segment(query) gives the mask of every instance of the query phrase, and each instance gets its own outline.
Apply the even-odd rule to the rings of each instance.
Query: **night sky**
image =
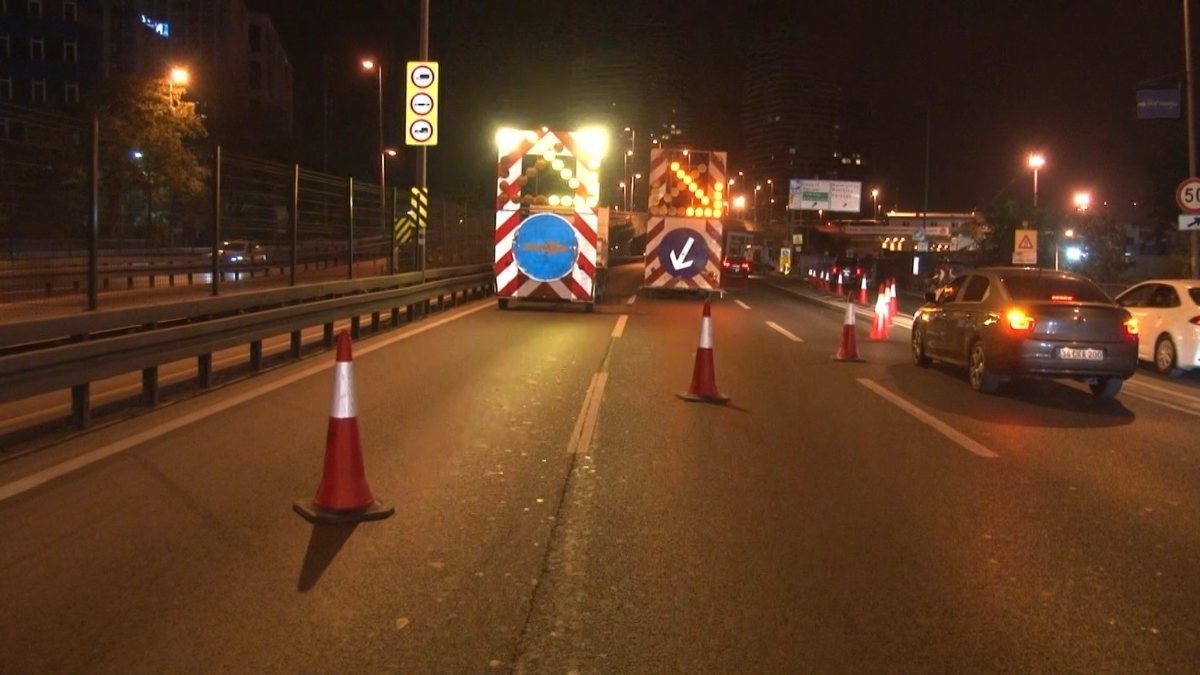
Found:
[[[950,0],[787,2],[664,1],[657,4],[678,18],[677,32],[664,42],[699,53],[701,83],[715,98],[703,126],[712,131],[712,146],[731,149],[731,169],[739,168],[738,85],[744,73],[744,45],[764,20],[786,28],[819,55],[821,69],[842,85],[847,103],[865,129],[870,185],[881,187],[883,205],[909,211],[922,208],[925,170],[926,102],[930,119],[930,211],[983,209],[1006,197],[1028,202],[1033,179],[1024,162],[1029,151],[1044,151],[1048,163],[1039,175],[1040,203],[1066,209],[1076,189],[1091,189],[1094,202],[1108,201],[1111,215],[1133,219],[1132,202],[1168,196],[1186,171],[1186,130],[1181,120],[1136,120],[1134,92],[1142,86],[1171,87],[1183,81],[1183,35],[1181,2],[1091,2],[1064,0]],[[442,64],[440,145],[429,152],[431,189],[485,200],[491,191],[492,138],[504,96],[550,97],[560,53],[579,40],[599,40],[621,50],[622,35],[596,35],[597,26],[636,20],[638,1],[502,2],[486,0],[431,0],[431,58]],[[302,14],[287,0],[255,0],[250,5],[270,12],[294,66],[298,156],[304,166],[371,179],[376,132],[376,79],[357,66],[362,55],[376,55],[385,62],[385,104],[389,142],[402,142],[403,62],[417,59],[418,0],[362,0],[306,3]],[[411,181],[411,153],[390,168],[393,183]]]

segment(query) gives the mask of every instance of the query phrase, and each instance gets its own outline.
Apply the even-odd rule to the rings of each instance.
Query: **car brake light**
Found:
[[[1074,296],[1066,294],[1054,294],[1050,296],[1052,301],[1067,302],[1071,302],[1075,300]]]
[[[1139,331],[1139,327],[1138,318],[1130,317],[1124,321],[1124,327],[1127,335],[1132,336],[1138,335]]]
[[[1196,316],[1189,319],[1189,322],[1196,325],[1200,325],[1200,316]]]
[[[836,266],[835,265],[832,269],[832,273],[836,276],[839,272],[839,268]]]
[[[1031,331],[1035,324],[1035,321],[1033,317],[1020,310],[1015,309],[1010,311],[1005,315],[1009,326],[1012,330],[1019,331]]]
[[[723,267],[727,267],[726,268],[730,267],[730,261],[726,260],[727,261],[723,261]]]
[[[855,272],[855,276],[861,276],[862,274],[862,268],[856,268]]]

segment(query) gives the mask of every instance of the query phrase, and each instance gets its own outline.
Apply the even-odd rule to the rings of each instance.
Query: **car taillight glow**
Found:
[[[1195,325],[1200,325],[1200,316],[1196,316],[1189,319],[1189,322]]]
[[[1130,317],[1123,322],[1123,323],[1126,334],[1130,336],[1136,336],[1139,332],[1139,327],[1138,318]]]
[[[1071,302],[1075,300],[1074,296],[1066,294],[1054,294],[1050,296],[1052,301],[1067,302]]]
[[[1019,331],[1028,331],[1032,330],[1035,324],[1035,319],[1021,310],[1013,309],[1006,313],[1007,323],[1012,330]]]

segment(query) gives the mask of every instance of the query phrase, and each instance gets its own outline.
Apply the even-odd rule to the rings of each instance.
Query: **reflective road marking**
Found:
[[[988,458],[996,458],[1000,456],[986,447],[925,412],[910,402],[888,390],[876,382],[865,378],[856,378],[859,383],[887,400],[922,422],[930,426],[940,433],[969,451],[981,457]]]
[[[794,342],[803,342],[803,339],[799,337],[772,321],[767,321],[766,325]]]

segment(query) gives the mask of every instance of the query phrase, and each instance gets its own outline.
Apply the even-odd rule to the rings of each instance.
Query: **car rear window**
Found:
[[[237,242],[230,242],[226,244],[226,249],[232,251],[243,251],[247,249],[247,245],[245,243]]]
[[[1009,295],[1017,301],[1108,302],[1112,301],[1096,284],[1084,280],[1051,276],[1012,275],[1002,277],[1001,280]]]

